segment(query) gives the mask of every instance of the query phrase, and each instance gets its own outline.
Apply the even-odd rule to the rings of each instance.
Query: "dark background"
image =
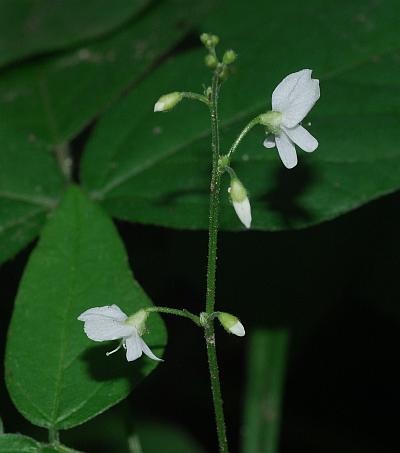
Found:
[[[240,233],[221,233],[219,245],[218,307],[239,315],[248,332],[258,326],[290,328],[290,342],[282,421],[281,452],[366,452],[399,452],[397,430],[400,400],[398,363],[399,302],[398,298],[399,266],[400,196],[395,194],[369,204],[336,220],[302,231],[271,233],[248,232]],[[116,435],[109,421],[113,418],[115,426],[132,424],[135,418],[171,423],[189,433],[209,452],[216,451],[216,446],[205,352],[201,334],[187,320],[164,317],[170,337],[164,361],[135,391],[129,399],[83,427],[72,430],[61,437],[68,445],[94,452],[120,452],[113,439]],[[195,312],[200,312],[205,290],[207,233],[178,231],[119,222],[118,227],[127,249],[135,276],[156,304],[188,308]],[[245,386],[245,356],[248,336],[242,339],[227,335],[218,328],[217,337],[227,420],[233,453],[239,451],[241,415]],[[6,331],[19,281],[31,247],[1,267],[2,312],[1,321],[1,351],[3,355]],[[46,440],[46,432],[25,422],[9,401],[4,385],[1,384],[0,409],[8,432],[22,432]],[[29,341],[29,325],[21,334]]]

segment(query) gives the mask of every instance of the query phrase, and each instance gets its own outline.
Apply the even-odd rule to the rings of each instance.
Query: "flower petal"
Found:
[[[154,354],[147,345],[142,338],[139,338],[141,344],[141,348],[144,353],[150,358],[157,361],[163,361],[163,360],[154,355]]]
[[[298,86],[302,87],[305,81],[310,79],[312,71],[309,69],[303,69],[303,70],[290,74],[283,79],[276,87],[272,94],[272,108],[274,111],[283,112],[287,106],[288,102],[295,93],[297,93]]]
[[[98,317],[99,316],[116,320],[117,321],[123,321],[127,319],[126,314],[116,305],[114,304],[110,306],[96,307],[87,310],[81,314],[77,319],[81,321],[86,321],[90,319],[94,316]]]
[[[278,111],[282,113],[282,124],[290,128],[295,126],[301,122],[311,109],[320,96],[319,81],[311,78],[312,71],[309,69],[305,69],[298,72],[288,75],[275,89],[272,95],[272,106],[273,110]]]
[[[136,333],[126,338],[125,341],[126,353],[126,357],[127,361],[133,361],[141,357],[142,353],[142,347],[141,340],[140,336]]]
[[[120,321],[100,316],[93,315],[89,320],[85,321],[84,328],[85,333],[91,340],[95,341],[99,341],[114,340],[129,336],[134,332],[137,332],[134,326],[127,325]]]
[[[293,128],[283,128],[284,132],[288,135],[291,140],[302,149],[307,152],[313,152],[318,146],[318,142],[305,128],[300,125]]]
[[[275,146],[275,137],[273,135],[269,134],[266,138],[263,143],[264,147],[268,148],[274,148]]]
[[[251,212],[251,208],[250,203],[248,197],[246,197],[246,198],[239,202],[233,201],[233,206],[237,215],[246,228],[250,228],[252,219]]]
[[[110,305],[112,306],[95,307],[87,310],[78,317],[79,320],[84,322],[84,331],[89,338],[95,341],[115,340],[132,334],[132,326],[125,325],[124,321],[128,318],[117,305]]]
[[[234,325],[230,327],[229,331],[233,334],[241,337],[245,335],[245,330],[243,324],[238,320]]]
[[[282,161],[286,168],[291,169],[297,165],[297,156],[294,144],[286,134],[282,131],[283,132],[275,137],[277,147],[279,155]]]

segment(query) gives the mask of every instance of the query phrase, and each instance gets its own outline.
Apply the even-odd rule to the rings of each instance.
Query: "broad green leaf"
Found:
[[[10,326],[6,351],[6,383],[11,397],[18,410],[30,421],[38,426],[66,429],[82,423],[100,413],[124,398],[156,366],[156,362],[144,357],[133,363],[128,363],[122,350],[107,359],[104,353],[117,345],[91,342],[84,333],[83,324],[76,318],[85,310],[91,307],[118,304],[128,315],[151,303],[137,282],[132,278],[123,246],[111,221],[98,206],[94,205],[77,188],[71,187],[44,230],[38,245],[31,255],[20,285]],[[149,333],[144,340],[160,355],[166,340],[166,333],[161,319],[157,316],[150,315]]]
[[[0,436],[0,453],[40,453],[41,449],[40,444],[32,438],[23,435],[17,434],[4,434]]]
[[[146,0],[114,0],[111,6],[109,0],[69,0],[65,3],[51,0],[0,0],[0,66],[30,55],[54,50],[79,43],[83,40],[96,37],[105,33],[122,24],[139,11],[150,1]]]
[[[120,31],[94,43],[67,52],[21,65],[2,74],[0,81],[0,116],[4,125],[17,129],[21,135],[33,137],[50,145],[60,144],[72,138],[120,95],[123,91],[147,74],[152,65],[184,36],[212,0],[193,5],[184,0],[172,0],[167,2],[158,2],[149,10]]]
[[[287,330],[269,330],[265,328],[253,331],[250,335],[248,350],[247,377],[243,423],[243,434],[242,453],[278,453],[279,433],[281,414],[281,404],[285,375],[288,334]]]
[[[7,260],[24,247],[38,234],[46,219],[47,214],[57,203],[63,188],[63,179],[57,167],[55,159],[42,145],[25,137],[20,137],[18,133],[0,125],[0,262]]]
[[[232,166],[250,193],[254,229],[275,230],[303,227],[333,218],[400,187],[400,87],[397,75],[400,71],[400,60],[397,48],[397,16],[400,12],[400,3],[394,0],[385,0],[368,8],[363,0],[328,4],[322,0],[312,0],[306,4],[294,1],[268,3],[258,0],[252,3],[252,14],[244,14],[245,8],[240,2],[224,3],[220,12],[211,16],[203,28],[220,33],[222,49],[229,46],[238,51],[239,57],[234,74],[223,87],[220,110],[222,146],[224,152],[251,118],[271,107],[271,92],[285,75],[303,68],[312,68],[321,85],[321,98],[304,123],[319,142],[319,148],[310,155],[298,149],[299,165],[290,171],[283,167],[275,149],[267,150],[261,145],[266,135],[261,127],[255,128],[244,140],[233,159]],[[108,212],[121,219],[184,228],[206,228],[208,224],[208,192],[210,173],[210,153],[209,122],[204,106],[184,101],[168,114],[152,114],[152,106],[160,94],[177,90],[201,90],[201,85],[209,83],[209,75],[202,65],[204,51],[194,51],[166,63],[100,121],[87,147],[82,166],[82,180],[93,196],[102,201]],[[225,177],[222,199],[221,226],[225,229],[233,230],[242,228],[229,202],[226,191],[229,180]]]

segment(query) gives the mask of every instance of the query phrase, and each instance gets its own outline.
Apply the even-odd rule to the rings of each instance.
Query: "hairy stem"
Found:
[[[227,155],[229,159],[233,153],[236,149],[242,140],[247,134],[255,125],[260,124],[259,116],[257,116],[250,121],[241,132],[232,145]]]
[[[210,107],[211,115],[212,141],[212,172],[210,190],[209,233],[208,255],[207,278],[206,303],[206,312],[209,316],[214,312],[215,302],[216,265],[217,255],[218,223],[220,183],[221,174],[218,167],[219,155],[219,149],[218,108],[217,110],[220,82],[217,72],[213,76],[211,103]],[[220,383],[215,340],[214,325],[213,320],[209,320],[205,327],[205,336],[210,377],[212,394],[216,423],[219,447],[221,453],[228,453],[228,447]]]
[[[146,309],[147,312],[156,312],[170,314],[187,318],[192,320],[196,325],[201,326],[200,322],[200,318],[192,313],[185,309],[175,309],[167,307],[155,306]]]
[[[208,106],[210,106],[210,103],[206,96],[197,93],[191,92],[181,92],[182,96],[186,98],[196,100],[201,102],[207,105]]]

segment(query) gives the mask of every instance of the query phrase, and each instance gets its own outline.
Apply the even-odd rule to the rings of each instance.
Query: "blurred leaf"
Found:
[[[278,453],[279,432],[281,415],[282,394],[284,383],[288,337],[288,332],[284,330],[257,329],[251,333],[248,349],[247,380],[243,426],[243,453]]]
[[[51,145],[60,144],[73,138],[76,134],[120,95],[123,90],[143,77],[157,60],[177,43],[191,27],[212,0],[193,5],[184,0],[159,1],[145,14],[120,31],[97,42],[62,54],[38,60],[22,65],[3,73],[0,82],[0,116],[5,125],[16,129],[23,135],[32,137]]]
[[[253,210],[253,229],[276,230],[305,227],[335,217],[400,187],[400,84],[397,76],[400,70],[397,17],[400,12],[400,2],[387,0],[369,6],[362,0],[329,4],[322,0],[312,0],[306,4],[293,1],[269,3],[258,0],[251,7],[258,13],[245,15],[243,3],[231,2],[207,21],[204,28],[218,33],[222,38],[221,46],[229,46],[238,51],[239,57],[235,72],[223,88],[220,111],[222,138],[222,149],[225,153],[233,140],[252,117],[270,107],[271,92],[285,75],[306,67],[314,68],[314,77],[321,79],[321,97],[308,119],[313,123],[307,126],[320,142],[318,150],[310,155],[298,149],[299,165],[289,172],[282,165],[275,150],[267,150],[262,145],[265,134],[260,126],[248,135],[234,157],[232,166],[249,191]],[[169,61],[102,119],[88,145],[82,166],[82,179],[95,198],[100,199],[111,214],[122,219],[182,228],[206,228],[208,223],[208,194],[210,167],[209,121],[205,107],[185,101],[168,114],[152,114],[152,106],[160,94],[177,90],[200,90],[203,83],[209,84],[209,75],[202,66],[203,52],[199,50]],[[229,203],[226,192],[228,181],[225,176],[222,197],[221,226],[225,229],[234,230],[242,227]]]
[[[0,434],[3,434],[4,432],[4,427],[1,417],[0,419]]]
[[[114,28],[119,26],[143,8],[150,0],[114,0],[111,6],[109,0],[71,0],[64,2],[49,0],[0,0],[0,28],[1,32],[0,39],[0,66],[33,54],[51,51],[75,44],[89,38],[93,38],[108,32]]]
[[[17,434],[4,434],[0,436],[0,453],[40,453],[41,449],[40,444],[33,439],[23,435]]]
[[[151,422],[147,422],[139,425],[137,429],[137,434],[131,437],[129,441],[130,449],[131,453],[148,453],[152,452],[175,453],[205,453],[205,450],[190,436],[179,428],[173,425]]]
[[[8,259],[29,243],[39,232],[46,219],[47,212],[56,205],[63,189],[63,179],[57,167],[55,159],[39,144],[25,137],[20,137],[18,133],[0,125],[0,263]]]
[[[40,443],[29,437],[19,434],[5,434],[0,436],[0,453],[81,453],[76,450],[71,449],[62,445],[52,446]]]
[[[98,207],[94,205],[76,188],[71,187],[50,222],[46,225],[39,243],[29,260],[21,282],[10,327],[6,352],[6,383],[14,404],[27,419],[36,425],[58,429],[66,429],[84,422],[126,397],[133,387],[155,368],[157,363],[145,357],[133,363],[127,363],[123,351],[108,358],[104,354],[114,345],[91,342],[83,332],[83,324],[77,320],[79,314],[90,307],[117,304],[127,313],[131,313],[151,303],[137,282],[133,280],[127,264],[127,259],[123,246],[111,221]],[[151,315],[146,342],[160,355],[166,342],[166,333],[161,318]]]

